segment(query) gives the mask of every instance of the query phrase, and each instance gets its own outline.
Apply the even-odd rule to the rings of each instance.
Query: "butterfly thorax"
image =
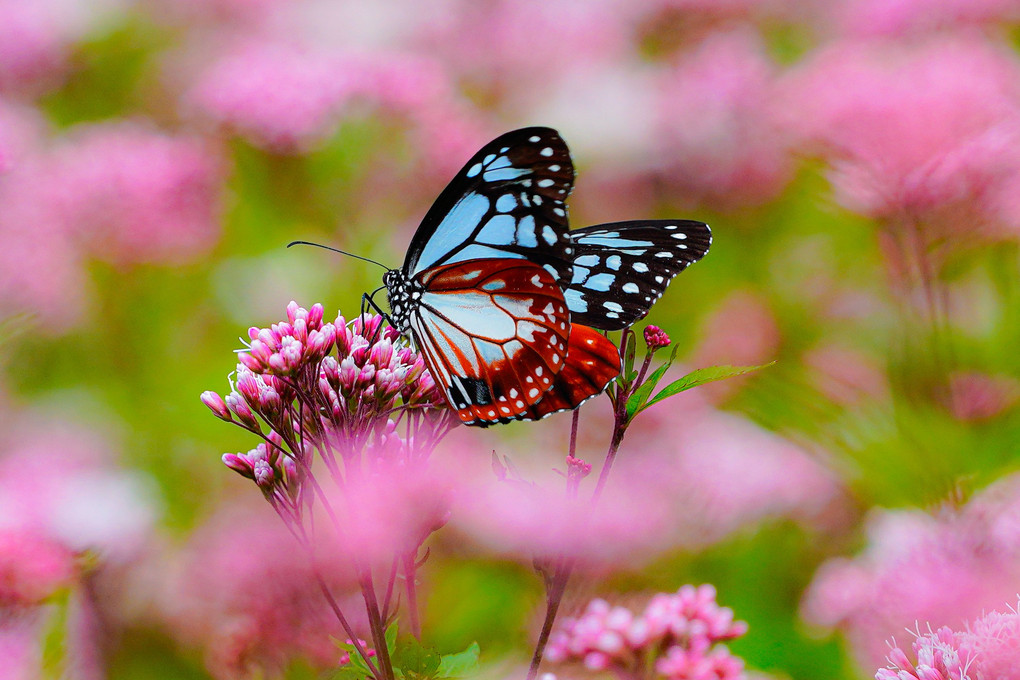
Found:
[[[410,314],[412,310],[418,303],[424,290],[424,286],[420,282],[405,276],[402,270],[388,270],[383,277],[383,282],[387,289],[387,294],[391,315],[391,320],[397,330],[406,335],[410,329]]]

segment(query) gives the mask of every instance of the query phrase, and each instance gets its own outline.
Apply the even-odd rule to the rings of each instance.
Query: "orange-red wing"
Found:
[[[506,258],[473,260],[429,269],[419,277],[425,289],[410,320],[411,334],[423,355],[431,374],[444,389],[448,400],[464,423],[483,426],[529,417],[530,409],[543,398],[564,365],[568,353],[569,315],[562,293],[553,275],[541,266],[527,260]]]
[[[568,341],[568,351],[564,368],[558,373],[544,397],[530,408],[524,418],[531,420],[537,420],[562,410],[573,410],[589,399],[601,393],[621,372],[619,350],[610,340],[592,328],[572,323]]]

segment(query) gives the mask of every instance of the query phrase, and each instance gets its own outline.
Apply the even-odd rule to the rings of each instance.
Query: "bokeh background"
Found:
[[[595,595],[623,604],[688,583],[711,583],[751,632],[731,645],[753,671],[797,679],[868,678],[885,663],[886,641],[920,625],[961,627],[982,612],[1016,605],[1020,582],[1020,381],[1020,62],[1016,0],[473,0],[348,2],[335,0],[0,0],[0,677],[176,678],[313,677],[336,662],[335,627],[282,528],[251,486],[222,466],[219,456],[254,444],[210,415],[197,398],[204,389],[224,390],[246,327],[280,320],[288,300],[354,315],[361,293],[380,284],[378,268],[323,251],[283,247],[292,239],[311,239],[395,265],[428,204],[475,149],[501,132],[528,124],[556,127],[570,145],[579,174],[570,207],[573,225],[671,215],[707,221],[716,235],[710,255],[677,279],[648,319],[670,332],[685,367],[777,362],[759,374],[707,387],[648,411],[629,434],[606,496],[617,520],[600,527],[598,545],[574,546],[587,560],[564,606],[569,614]],[[490,670],[525,662],[542,616],[543,592],[528,551],[544,517],[503,511],[456,516],[433,538],[422,586],[426,640],[445,652],[479,641]],[[492,449],[509,456],[540,484],[559,485],[569,417],[463,434],[449,443],[487,465]],[[597,403],[582,416],[581,455],[598,465],[607,433]]]

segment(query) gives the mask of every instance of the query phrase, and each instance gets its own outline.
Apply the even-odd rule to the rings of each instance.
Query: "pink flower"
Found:
[[[276,516],[263,504],[232,503],[229,509],[222,509],[191,536],[164,579],[166,586],[162,593],[162,607],[178,636],[189,644],[204,649],[207,666],[215,678],[228,679],[248,677],[254,672],[275,672],[295,658],[304,658],[320,669],[336,667],[342,653],[331,640],[347,636],[338,624],[314,577],[318,568],[356,629],[365,630],[365,622],[355,614],[359,609],[351,595],[357,586],[335,544],[320,542],[318,564],[314,564]]]
[[[550,87],[597,64],[611,62],[620,58],[627,43],[626,24],[613,2],[587,2],[583,7],[566,0],[550,0],[540,3],[522,3],[506,0],[483,3],[458,0],[451,9],[429,24],[422,41],[429,52],[438,54],[448,70],[466,79],[473,89],[478,89],[507,106],[520,108],[539,103],[549,94]],[[535,73],[543,73],[543,79],[534,78]]]
[[[219,209],[222,168],[216,155],[198,139],[168,135],[140,123],[123,122],[78,127],[58,144],[49,162],[55,200],[62,202],[62,216],[87,250],[96,257],[120,263],[183,263],[209,251],[219,236]]]
[[[810,372],[809,379],[818,391],[834,403],[849,406],[857,406],[871,401],[888,399],[889,393],[888,382],[883,368],[875,358],[858,350],[834,344],[826,344],[813,348],[804,354],[803,362]]]
[[[76,569],[72,552],[62,544],[32,531],[0,529],[0,618],[5,607],[38,605],[55,593],[57,589],[69,585]]]
[[[803,615],[814,624],[842,628],[852,643],[862,665],[878,665],[886,654],[885,640],[920,621],[928,621],[933,626],[961,627],[965,621],[1015,595],[1020,571],[1017,558],[1020,554],[1020,495],[1015,475],[983,492],[959,511],[947,511],[936,518],[917,511],[875,513],[868,524],[869,545],[863,554],[853,558],[832,560],[821,567],[804,600]]]
[[[759,38],[747,30],[711,34],[693,49],[678,56],[673,66],[659,75],[660,91],[657,106],[661,144],[656,150],[672,190],[687,201],[725,207],[760,204],[771,200],[783,190],[793,173],[789,155],[790,138],[779,123],[775,79],[776,67],[768,58]]]
[[[778,354],[782,340],[777,322],[768,302],[755,292],[747,290],[736,290],[718,303],[703,324],[698,345],[692,353],[691,364],[695,366],[732,365],[762,365],[774,360]],[[707,386],[709,394],[716,398],[723,398],[734,393],[744,381],[738,379],[725,381]]]
[[[744,635],[747,631],[746,622],[734,621],[732,610],[718,606],[715,601],[715,589],[709,585],[683,586],[675,594],[656,594],[642,612],[636,615],[622,606],[613,606],[601,599],[592,600],[580,616],[562,619],[550,639],[547,654],[548,661],[561,663],[572,661],[582,662],[590,670],[612,670],[624,677],[643,671],[646,663],[652,662],[659,677],[680,680],[738,680],[744,678],[742,661],[731,654],[721,643]]]
[[[329,136],[337,124],[339,111],[362,86],[360,69],[333,56],[285,44],[254,40],[231,47],[196,76],[194,84],[184,96],[184,107],[219,125],[229,128],[255,144],[274,150],[287,152],[302,149]]]
[[[488,462],[465,456],[449,474],[460,482],[450,526],[469,535],[482,546],[522,559],[568,554],[589,565],[611,564],[633,568],[668,549],[704,547],[769,518],[791,516],[807,524],[827,526],[845,518],[844,499],[835,475],[814,460],[807,452],[737,416],[715,411],[693,392],[642,413],[625,438],[605,493],[594,510],[587,499],[594,477],[583,481],[577,499],[566,497],[566,479],[548,474],[548,456],[536,460],[510,454],[510,460],[519,473],[496,480],[488,469]],[[607,445],[604,429],[592,426],[609,418],[607,404],[599,400],[587,407],[581,417],[577,456],[600,465]],[[530,447],[540,452],[566,450],[568,420],[558,427],[533,426],[537,442]]]
[[[645,326],[643,334],[646,345],[650,351],[669,346],[671,344],[671,340],[667,333],[657,326],[653,325]]]
[[[1005,376],[992,376],[978,372],[954,372],[950,377],[950,393],[948,406],[955,417],[962,421],[982,421],[995,418],[1012,408],[1020,399],[1020,383],[1013,379]]]
[[[15,89],[35,89],[40,81],[51,78],[63,68],[68,52],[66,38],[54,13],[55,8],[47,2],[22,2],[18,0],[1,0],[0,5],[0,92]]]
[[[1015,22],[1020,15],[1020,9],[1013,0],[851,0],[838,5],[834,18],[835,26],[850,36],[869,37],[901,38],[924,33],[949,30],[957,31],[980,27],[1001,27],[1005,24]]]
[[[96,434],[80,428],[64,426],[22,415],[20,426],[10,429],[0,442],[0,530],[24,532],[54,541],[75,552],[86,550],[96,551],[106,562],[123,562],[133,557],[147,540],[156,515],[149,480],[138,473],[121,470],[112,465],[110,445]]]
[[[1020,616],[1014,608],[1007,613],[993,611],[982,616],[958,633],[947,627],[925,633],[917,632],[912,647],[914,662],[904,649],[894,646],[888,654],[888,667],[877,670],[875,680],[976,680],[1013,678],[1020,665]]]
[[[1020,67],[1011,52],[986,42],[960,38],[928,41],[913,47],[885,44],[840,44],[821,51],[796,70],[787,84],[792,126],[799,131],[808,146],[827,160],[837,201],[849,209],[883,221],[887,227],[913,227],[920,222],[932,236],[987,231],[998,233],[1017,229],[1006,208],[1008,186],[1020,166],[1017,141],[1020,137]]]

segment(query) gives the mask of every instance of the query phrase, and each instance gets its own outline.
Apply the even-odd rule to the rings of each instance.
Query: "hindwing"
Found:
[[[633,324],[645,316],[675,276],[707,253],[712,241],[710,229],[705,223],[688,220],[643,220],[597,225],[569,232],[574,251],[571,279],[564,292],[573,322],[604,330],[619,330]]]
[[[569,314],[560,289],[552,275],[542,267],[526,260],[502,259],[459,262],[428,270],[420,279],[425,289],[410,317],[410,332],[435,380],[442,386],[450,403],[464,423],[482,426],[526,417],[531,407],[541,400],[564,365],[567,356],[570,331]]]

